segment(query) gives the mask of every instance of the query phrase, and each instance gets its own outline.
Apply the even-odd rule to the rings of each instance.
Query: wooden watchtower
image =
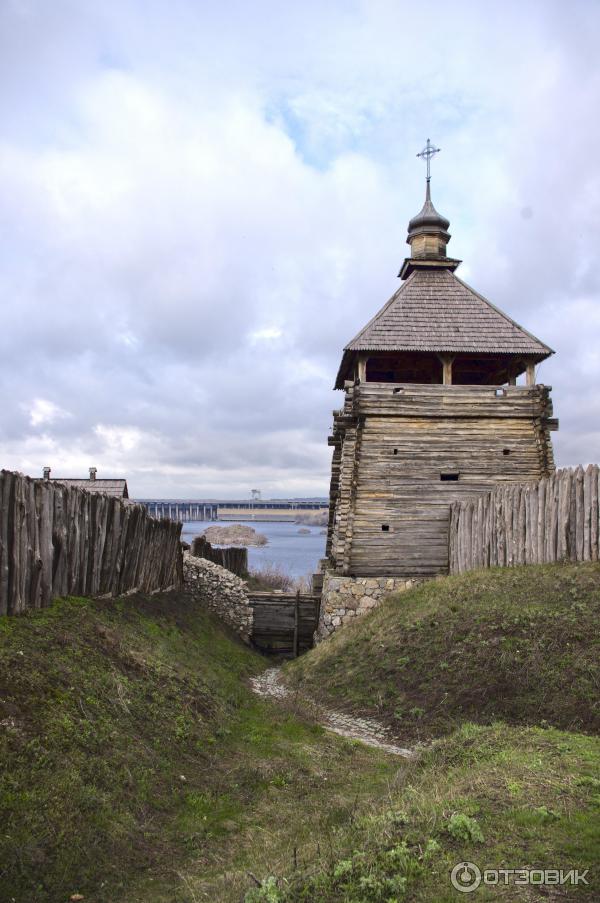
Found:
[[[460,261],[447,256],[449,221],[438,213],[432,203],[428,173],[424,207],[409,223],[407,240],[412,252],[400,269],[401,287],[345,348],[335,386],[345,392],[343,409],[334,413],[330,515],[325,568],[329,575],[412,577],[427,577],[448,572],[448,504],[488,490],[501,481],[537,480],[555,470],[549,431],[559,426],[552,418],[550,387],[536,384],[536,365],[554,352],[455,275]],[[516,382],[524,374],[524,385]]]

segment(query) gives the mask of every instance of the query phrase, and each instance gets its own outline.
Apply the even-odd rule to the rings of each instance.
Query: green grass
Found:
[[[229,637],[214,619],[179,595],[134,597],[115,602],[68,599],[32,616],[0,619],[0,900],[56,903],[81,892],[89,903],[126,899],[132,903],[193,903],[197,900],[238,901],[253,883],[247,871],[287,870],[294,857],[303,861],[319,852],[314,837],[324,838],[385,790],[395,771],[395,763],[375,752],[333,737],[286,709],[255,698],[245,681],[268,663]]]
[[[566,729],[598,732],[600,725],[600,563],[577,565],[555,565],[486,570],[426,583],[412,591],[391,597],[375,611],[352,624],[288,667],[288,682],[338,707],[384,719],[405,741],[425,740],[448,733],[467,720],[487,724],[499,719],[514,724],[548,724]]]
[[[472,895],[459,894],[451,885],[450,872],[457,863],[469,860],[481,869],[540,868],[589,869],[588,884],[566,890],[567,896],[593,900],[599,899],[597,865],[600,846],[600,739],[551,729],[465,724],[459,731],[434,743],[417,761],[407,765],[395,791],[381,804],[340,833],[339,845],[302,873],[276,877],[248,896],[248,903],[380,903],[408,900],[423,903],[444,903],[463,899],[516,901],[548,899],[535,888],[481,887]]]
[[[454,864],[468,859],[483,868],[590,868],[590,886],[567,892],[591,900],[600,899],[595,865],[600,841],[600,762],[597,629],[600,599],[600,565],[578,565],[482,572],[433,582],[396,597],[286,668],[289,682],[337,707],[386,719],[406,742],[427,741],[414,761],[397,758],[329,734],[304,716],[301,693],[283,704],[256,699],[247,681],[269,663],[234,640],[211,616],[179,594],[106,601],[66,600],[26,617],[0,619],[0,901],[59,903],[80,892],[88,903],[241,903],[443,903],[456,899],[530,901],[548,898],[532,888],[482,888],[467,897],[452,890],[448,876]]]
[[[596,735],[600,726],[600,564],[584,564],[488,570],[426,583],[412,592],[396,595],[285,669],[287,684],[337,709],[374,716],[387,723],[404,743],[424,743],[416,760],[407,764],[385,803],[378,801],[371,812],[340,832],[337,846],[301,874],[276,875],[249,896],[248,902],[398,903],[405,900],[434,903],[467,898],[451,887],[450,873],[453,866],[465,859],[485,868],[589,868],[589,886],[556,889],[562,895],[600,900],[597,865],[600,842],[600,741]],[[509,887],[481,887],[468,899],[545,900],[552,889]]]

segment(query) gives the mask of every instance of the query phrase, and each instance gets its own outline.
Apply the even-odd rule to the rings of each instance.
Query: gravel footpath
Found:
[[[360,741],[367,745],[381,749],[389,753],[407,758],[414,757],[413,751],[396,745],[387,727],[372,719],[354,717],[347,714],[324,708],[310,700],[306,700],[316,716],[316,720],[325,728],[344,737]],[[250,683],[253,690],[258,696],[283,699],[291,695],[290,690],[281,683],[281,667],[268,669],[255,678],[251,678]]]

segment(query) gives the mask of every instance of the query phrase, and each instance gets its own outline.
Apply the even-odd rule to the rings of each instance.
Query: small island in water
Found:
[[[228,526],[211,526],[205,529],[202,535],[213,545],[236,546],[263,546],[267,544],[268,540],[266,536],[257,532],[254,528],[241,524],[232,524]]]

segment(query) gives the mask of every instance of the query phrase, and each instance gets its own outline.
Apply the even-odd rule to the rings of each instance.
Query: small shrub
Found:
[[[405,812],[401,811],[391,811],[386,814],[387,820],[391,826],[398,827],[406,826],[409,822],[408,816]]]
[[[277,879],[271,876],[262,882],[261,886],[253,888],[247,892],[244,898],[244,903],[280,903],[282,897],[277,884]]]
[[[484,837],[480,827],[475,819],[462,813],[454,813],[451,817],[448,823],[447,828],[448,833],[455,839],[467,842],[481,843],[484,842]]]
[[[533,812],[537,818],[538,818],[542,821],[551,821],[556,820],[560,817],[558,813],[551,809],[549,809],[545,806],[542,805],[533,809]]]
[[[440,851],[441,847],[439,843],[434,839],[430,838],[427,842],[425,848],[423,852],[423,859],[426,860],[432,857]]]
[[[353,863],[351,859],[346,859],[344,860],[340,860],[335,866],[333,870],[333,875],[335,879],[339,879],[351,873],[353,869]]]

